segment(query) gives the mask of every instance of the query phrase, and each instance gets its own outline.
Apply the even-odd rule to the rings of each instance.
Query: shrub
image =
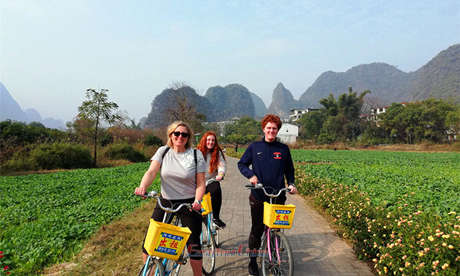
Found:
[[[151,135],[146,136],[144,140],[144,145],[152,146],[155,145],[159,146],[163,145],[163,143],[161,139],[156,136],[149,134]]]
[[[125,144],[114,144],[109,146],[105,154],[106,156],[107,157],[113,160],[123,159],[128,160],[132,162],[141,162],[146,161],[146,157],[140,152],[132,147],[131,145]]]
[[[92,163],[92,158],[89,149],[88,149],[81,145],[55,143],[57,144],[47,144],[41,145],[33,150],[30,155],[31,162],[35,162],[39,168],[44,169],[51,169],[62,168],[66,169],[81,168],[87,168],[91,167]]]

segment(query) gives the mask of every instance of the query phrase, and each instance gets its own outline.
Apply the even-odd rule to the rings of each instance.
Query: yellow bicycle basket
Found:
[[[212,212],[211,196],[209,192],[203,196],[201,204],[202,205],[202,209],[204,209],[204,211],[202,213],[203,217],[211,212]]]
[[[271,204],[264,201],[264,212],[263,223],[271,228],[281,228],[288,229],[292,227],[295,211],[295,205],[289,204],[290,205]]]
[[[144,246],[147,251],[149,255],[175,260],[178,260],[182,252],[191,233],[190,229],[187,227],[181,227],[156,221],[150,218],[150,222],[146,238],[144,244]]]

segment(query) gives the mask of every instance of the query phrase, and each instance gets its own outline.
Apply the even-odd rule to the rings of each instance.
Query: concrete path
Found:
[[[289,196],[287,202],[296,205],[296,210],[293,228],[285,232],[293,249],[295,275],[350,275],[373,275],[366,263],[358,260],[355,256],[351,247],[337,236],[323,217],[304,203],[303,199],[299,195]],[[220,232],[220,238],[222,245],[218,252],[216,260],[216,275],[248,275],[247,267],[249,259],[245,252],[251,223],[248,198],[249,192],[243,186],[249,182],[239,172],[237,166],[238,159],[227,157],[228,169],[225,180],[221,184],[223,191],[223,201],[221,218],[228,226]],[[183,275],[192,275],[189,263],[181,269]]]

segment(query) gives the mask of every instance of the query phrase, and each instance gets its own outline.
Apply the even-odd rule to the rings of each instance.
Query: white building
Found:
[[[278,139],[279,137],[280,142],[287,144],[292,144],[296,142],[296,138],[298,135],[299,131],[299,127],[295,125],[287,123],[283,123],[277,135]]]
[[[301,118],[303,114],[314,111],[318,111],[320,109],[309,108],[305,108],[307,109],[290,109],[291,113],[289,116],[289,121],[294,122]]]

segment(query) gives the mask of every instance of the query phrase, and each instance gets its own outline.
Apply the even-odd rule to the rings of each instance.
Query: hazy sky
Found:
[[[203,95],[210,86],[239,83],[260,96],[268,107],[273,90],[278,82],[282,82],[293,94],[296,99],[325,71],[343,72],[356,65],[374,62],[383,62],[393,65],[406,72],[415,71],[441,51],[460,41],[460,0],[408,1],[375,0],[365,1],[250,1],[205,1],[199,0],[189,1],[15,0],[0,0],[0,80],[23,109],[36,108],[43,117],[52,117],[66,121],[73,120],[88,88],[109,88],[109,98],[119,104],[120,108],[137,120],[147,115],[154,97],[174,82],[186,82]]]

